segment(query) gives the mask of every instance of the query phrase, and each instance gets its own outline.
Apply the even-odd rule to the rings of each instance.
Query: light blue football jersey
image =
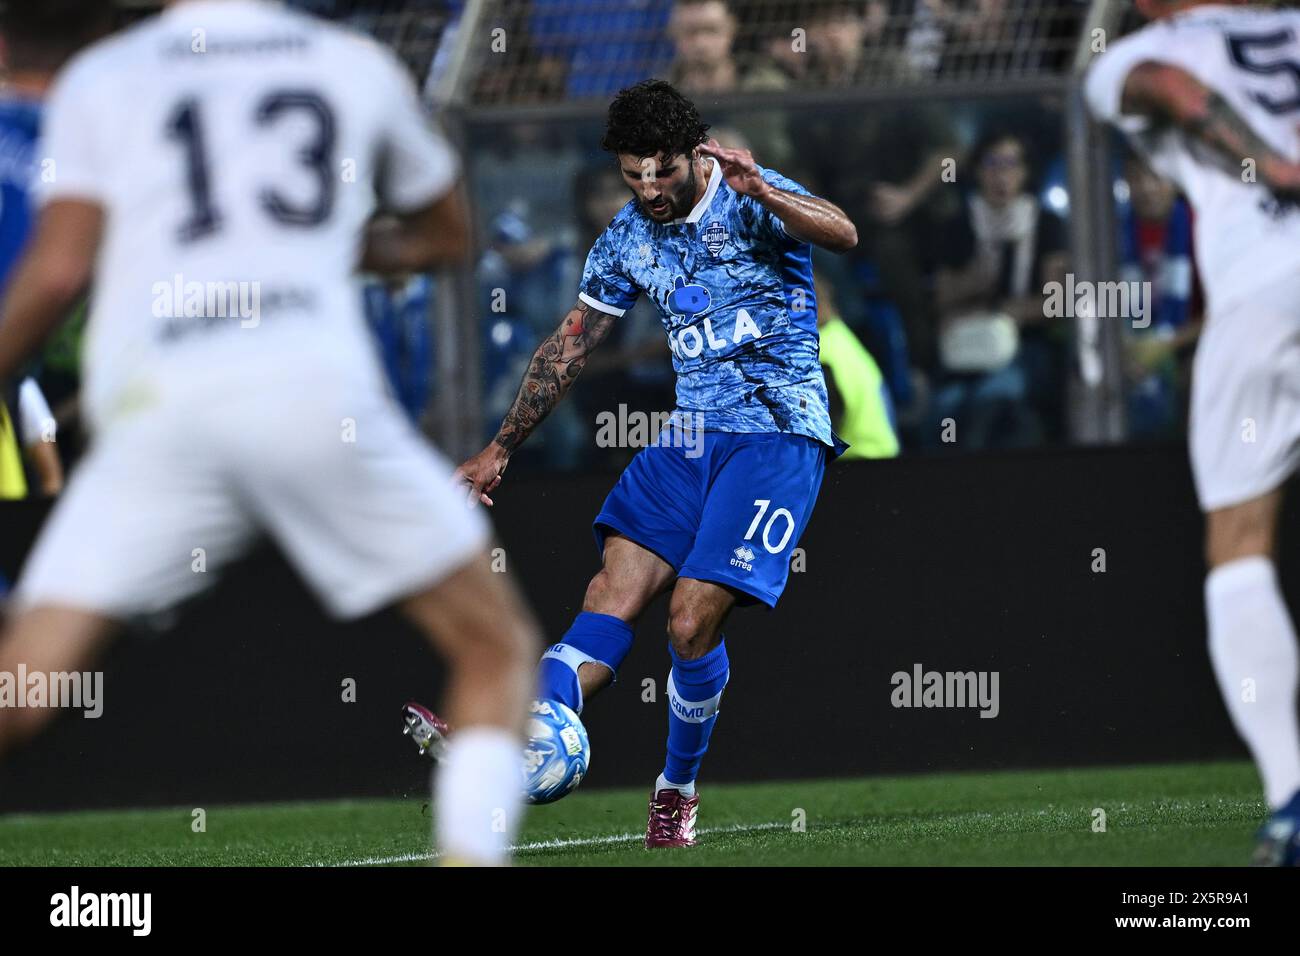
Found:
[[[704,196],[687,217],[662,224],[653,222],[633,199],[619,211],[589,252],[578,297],[592,307],[621,316],[643,292],[655,304],[666,330],[677,376],[677,409],[695,414],[705,430],[742,433],[777,432],[802,435],[833,446],[825,380],[818,359],[818,338],[810,245],[787,236],[780,219],[751,197],[736,193],[725,181],[715,161]],[[808,190],[774,171],[760,168],[765,179],[778,188],[808,196]]]

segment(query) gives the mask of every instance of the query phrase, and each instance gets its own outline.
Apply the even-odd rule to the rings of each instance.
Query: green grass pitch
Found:
[[[1024,772],[973,773],[701,786],[700,846],[687,850],[650,852],[642,847],[647,795],[639,790],[580,791],[554,805],[530,810],[515,859],[521,865],[1245,865],[1254,833],[1265,813],[1254,769],[1245,762],[1224,763]],[[110,866],[115,865],[420,865],[430,860],[428,802],[414,798],[206,807],[206,832],[192,832],[192,808],[0,816],[0,865]],[[1098,807],[1105,812],[1105,832],[1093,832]]]

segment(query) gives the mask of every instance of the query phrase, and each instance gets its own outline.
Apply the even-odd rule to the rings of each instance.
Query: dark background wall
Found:
[[[703,773],[705,781],[1205,759],[1243,755],[1218,698],[1204,648],[1201,530],[1183,450],[1163,448],[1065,451],[842,464],[831,469],[804,541],[807,571],[794,575],[778,610],[747,609],[734,614],[727,629],[732,678]],[[161,630],[131,629],[105,657],[104,717],[92,721],[64,714],[48,733],[0,767],[0,810],[417,793],[425,787],[427,766],[400,735],[399,705],[411,698],[436,702],[443,675],[438,658],[391,612],[341,626],[324,617],[288,567],[269,546],[223,575],[217,586]],[[589,525],[614,475],[553,478],[511,476],[497,497],[496,522],[510,573],[521,582],[553,641],[566,629],[598,564]],[[661,604],[640,623],[636,645],[615,685],[583,714],[594,744],[589,787],[650,784],[661,767],[666,730],[664,609]],[[980,719],[977,711],[894,709],[890,675],[919,663],[933,670],[997,670],[1002,708],[997,719]],[[45,510],[23,503],[0,508],[0,568],[11,577]],[[341,681],[357,680],[357,702],[341,702]],[[656,680],[657,702],[642,702],[642,679]],[[1289,542],[1300,540],[1294,508],[1286,516]],[[1105,548],[1106,573],[1092,571],[1095,548]],[[1294,583],[1295,562],[1284,559],[1283,575]]]

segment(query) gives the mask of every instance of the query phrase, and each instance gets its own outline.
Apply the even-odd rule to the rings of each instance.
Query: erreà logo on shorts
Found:
[[[748,547],[743,545],[734,549],[732,553],[734,556],[730,561],[731,566],[739,568],[746,571],[753,572],[753,567],[752,562],[756,554]]]
[[[93,928],[130,927],[134,936],[148,936],[151,931],[151,893],[82,893],[77,885],[73,885],[68,893],[56,893],[51,898],[50,924],[54,927],[88,927]]]

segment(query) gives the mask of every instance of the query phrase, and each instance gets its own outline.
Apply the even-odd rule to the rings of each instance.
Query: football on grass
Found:
[[[553,700],[532,700],[526,727],[527,740],[525,745],[523,774],[525,798],[531,804],[542,804],[556,801],[573,791],[587,773],[591,754],[587,733],[577,714],[563,703]]]

